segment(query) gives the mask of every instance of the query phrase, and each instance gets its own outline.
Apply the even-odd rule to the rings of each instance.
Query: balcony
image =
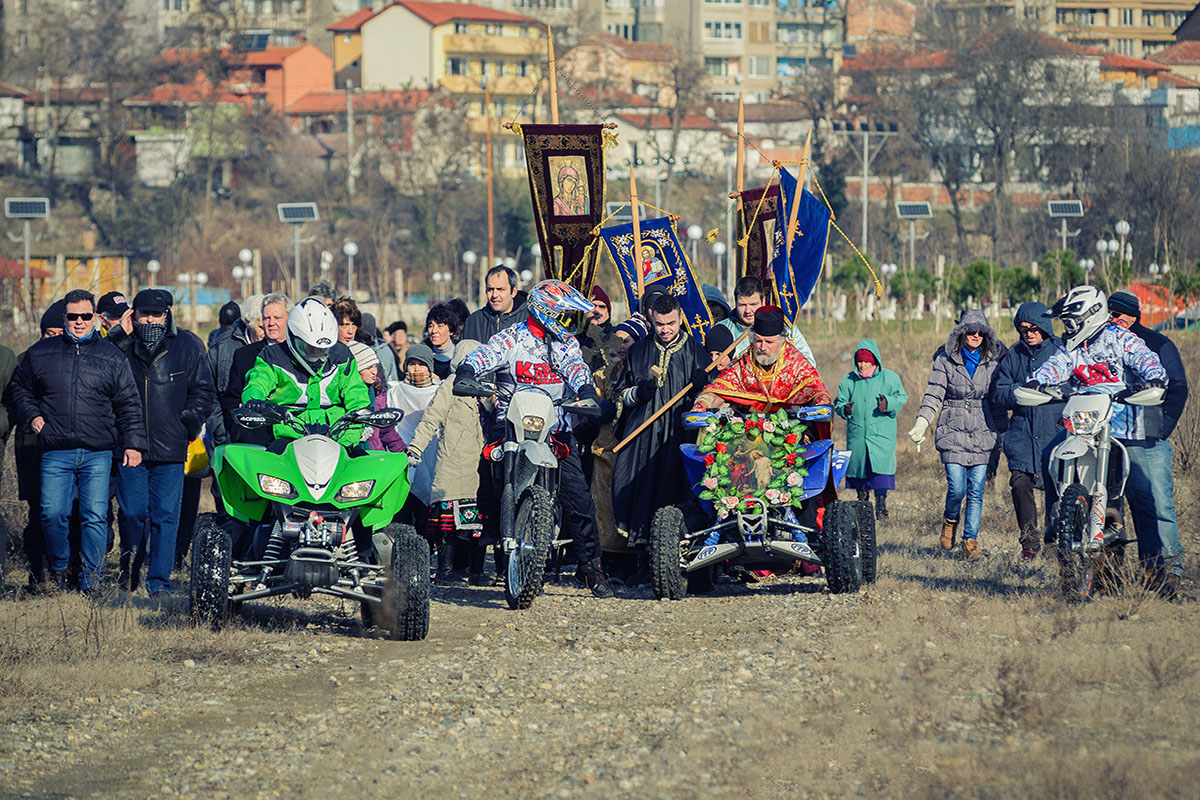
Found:
[[[546,40],[540,36],[521,37],[517,36],[497,36],[462,34],[445,34],[442,42],[445,55],[484,55],[495,56],[499,55],[516,56],[545,56],[547,49]]]
[[[490,92],[495,96],[503,96],[510,95],[524,97],[532,93],[540,81],[540,75],[531,75],[525,77],[507,75],[498,77],[488,76]],[[482,95],[481,80],[480,75],[446,75],[441,78],[441,87],[451,94],[465,94]]]

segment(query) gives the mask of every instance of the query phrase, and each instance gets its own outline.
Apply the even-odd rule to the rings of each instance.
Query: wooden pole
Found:
[[[551,118],[552,124],[558,124],[559,120],[557,95],[556,62],[553,40],[552,28],[547,24],[549,86]]]
[[[493,193],[493,172],[492,123],[492,110],[490,102],[490,89],[485,80],[484,90],[485,94],[484,102],[485,108],[486,134],[485,133],[486,147],[487,217],[488,233],[488,258],[485,269],[480,271],[484,273],[495,266],[494,214]],[[481,285],[480,294],[484,297],[485,290]]]
[[[633,261],[636,273],[637,287],[637,298],[639,303],[644,292],[644,284],[643,265],[641,251],[641,245],[639,203],[638,199],[634,167],[631,163],[630,170],[630,189],[632,216],[633,238]],[[638,309],[630,309],[631,314]]]
[[[807,164],[809,158],[812,128],[810,127],[807,137],[797,179],[796,190],[789,216],[785,246],[785,252],[789,261],[792,247],[792,242],[797,232],[798,211],[806,178]],[[781,181],[780,197],[783,197]]]
[[[616,455],[629,443],[687,394],[693,387],[693,383],[689,382],[673,397],[620,442],[610,450]],[[732,353],[737,347],[752,332],[749,326],[743,333],[705,368],[706,373],[711,371],[715,368],[716,364]]]
[[[744,137],[744,108],[743,95],[739,93],[739,100],[737,126],[736,163],[737,215],[743,229],[746,223],[744,216],[744,202],[741,195],[744,189],[745,146]],[[745,270],[746,249],[739,244],[737,254],[730,253],[729,257],[735,260],[737,275],[742,274]],[[743,230],[743,235],[748,236],[748,232]]]

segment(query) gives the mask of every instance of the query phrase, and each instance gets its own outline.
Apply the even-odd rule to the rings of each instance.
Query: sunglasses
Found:
[[[977,329],[969,329],[965,331],[965,335],[971,336],[969,335],[983,336],[984,334],[983,330]]]
[[[1040,330],[1037,326],[1027,325],[1023,325],[1018,327],[1019,333],[1023,334],[1035,332]]]
[[[91,321],[94,317],[94,313],[67,313],[65,318],[69,321]]]

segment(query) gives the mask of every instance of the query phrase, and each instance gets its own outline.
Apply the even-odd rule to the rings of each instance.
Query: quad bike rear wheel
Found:
[[[399,524],[390,526],[387,531],[393,542],[390,569],[385,587],[382,607],[384,624],[392,639],[407,641],[422,641],[428,634],[430,610],[430,558],[428,542],[417,534],[413,526]]]
[[[821,554],[828,586],[831,594],[853,593],[858,591],[863,581],[863,562],[859,529],[859,514],[854,502],[835,501],[826,508],[823,521]]]
[[[212,515],[204,515],[198,519],[192,545],[189,593],[189,615],[193,622],[219,628],[226,619],[229,608],[228,597],[232,558],[232,543],[229,534],[218,525]]]
[[[861,584],[870,584],[875,582],[877,575],[877,558],[876,519],[873,505],[868,501],[856,501],[858,521],[858,538],[861,557]]]
[[[1071,484],[1064,491],[1056,507],[1051,524],[1053,536],[1055,540],[1061,585],[1065,598],[1071,602],[1086,601],[1094,595],[1096,581],[1096,565],[1100,554],[1089,554],[1084,546],[1084,538],[1087,534],[1091,507],[1091,497],[1081,484]]]
[[[686,527],[683,512],[677,506],[667,506],[657,510],[652,518],[649,546],[649,556],[653,591],[658,599],[682,600],[687,594],[689,587],[688,575],[682,569],[683,543]]]
[[[543,487],[534,485],[524,490],[516,503],[513,527],[513,534],[516,545],[512,552],[508,554],[505,575],[505,599],[511,609],[526,609],[531,606],[535,597],[541,592],[549,550],[554,535],[554,509],[549,492]]]

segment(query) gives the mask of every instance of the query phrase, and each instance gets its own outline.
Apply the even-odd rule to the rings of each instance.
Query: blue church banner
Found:
[[[773,234],[774,252],[771,261],[771,270],[778,302],[789,322],[793,322],[810,295],[820,274],[825,257],[831,218],[831,210],[810,192],[803,189],[797,198],[797,180],[785,169],[781,168],[779,174],[782,197],[775,221]],[[797,210],[797,226],[789,255],[784,243],[793,205],[797,200],[800,204]]]

